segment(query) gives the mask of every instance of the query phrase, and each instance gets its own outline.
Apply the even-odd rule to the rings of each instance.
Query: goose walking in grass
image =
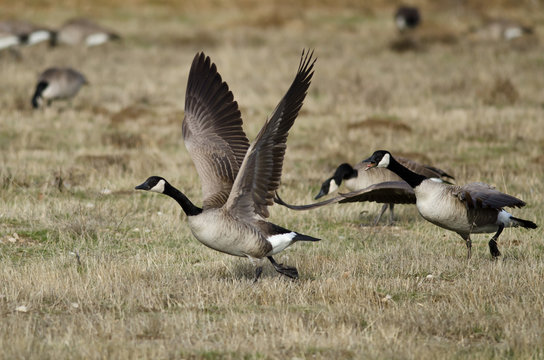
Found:
[[[482,183],[472,183],[462,186],[455,186],[429,179],[408,169],[395,159],[388,151],[379,150],[366,160],[368,169],[375,167],[385,168],[394,172],[413,188],[416,196],[416,205],[423,218],[436,225],[457,233],[465,240],[468,251],[466,258],[470,259],[472,243],[469,235],[475,233],[495,233],[489,242],[489,246],[492,257],[495,258],[501,255],[497,245],[497,240],[505,227],[522,227],[530,229],[534,229],[538,226],[531,221],[514,217],[502,208],[507,207],[525,207],[525,202],[515,197],[499,192],[489,185]]]
[[[274,192],[279,186],[288,133],[297,116],[307,92],[313,73],[312,53],[303,52],[298,71],[292,84],[251,145],[242,128],[241,114],[231,92],[208,57],[201,53],[195,56],[189,74],[185,105],[185,116],[182,126],[184,142],[192,158],[202,183],[203,203],[202,208],[195,205],[182,193],[171,185],[163,177],[153,176],[135,188],[165,194],[176,200],[187,215],[189,226],[194,236],[205,245],[215,250],[236,256],[249,258],[256,266],[255,281],[261,276],[263,261],[267,258],[278,272],[291,278],[298,278],[298,269],[277,263],[272,256],[298,241],[318,241],[319,239],[292,231],[266,221],[269,215],[268,206],[272,205]]]
[[[71,68],[50,68],[46,70],[39,76],[35,91],[31,101],[33,107],[38,108],[44,100],[47,101],[48,106],[53,100],[62,99],[68,99],[74,97],[79,91],[82,86],[88,83],[88,82],[84,75],[77,71]]]
[[[389,206],[390,212],[389,225],[394,222],[394,204],[408,204],[416,202],[415,194],[411,188],[406,186],[401,189],[397,188],[388,190],[387,185],[376,186],[377,184],[391,182],[402,182],[403,180],[394,173],[386,169],[377,168],[370,171],[364,171],[367,166],[367,162],[361,162],[352,167],[350,164],[345,163],[338,166],[333,176],[323,182],[321,189],[315,198],[316,200],[337,190],[343,182],[351,192],[363,189],[368,189],[365,196],[351,197],[351,202],[360,201],[373,201],[384,204],[381,210],[375,220],[373,226],[377,225],[385,211]],[[431,166],[423,165],[409,159],[403,158],[398,158],[399,162],[413,171],[426,177],[438,179],[443,178],[455,179],[453,177],[442,170]],[[346,199],[340,202],[348,202]]]

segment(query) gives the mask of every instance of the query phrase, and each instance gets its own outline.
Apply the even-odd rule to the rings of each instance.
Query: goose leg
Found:
[[[466,243],[467,251],[467,260],[470,260],[471,258],[471,253],[472,243],[470,238],[470,234],[466,235],[462,235],[462,236]]]
[[[298,279],[298,272],[296,268],[294,267],[284,266],[283,264],[279,264],[274,260],[272,256],[268,256],[268,258],[274,267],[276,271],[290,278],[294,279]]]
[[[252,283],[256,283],[260,277],[262,273],[263,269],[263,266],[258,266],[257,268],[256,266],[255,277],[254,282]]]
[[[388,206],[388,204],[384,204],[381,209],[373,224],[373,226],[377,226],[377,225]]]
[[[390,205],[389,203],[390,216],[389,225],[393,225],[394,221],[394,205],[392,202]]]
[[[496,234],[493,236],[489,242],[489,246],[492,257],[495,258],[501,255],[497,245],[497,240],[504,228],[504,224],[499,224],[498,230]]]

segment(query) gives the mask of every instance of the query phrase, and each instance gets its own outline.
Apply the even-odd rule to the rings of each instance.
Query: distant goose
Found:
[[[381,183],[395,181],[404,181],[394,173],[386,169],[374,169],[371,171],[364,171],[367,167],[367,162],[360,162],[353,167],[346,163],[339,165],[332,177],[324,181],[320,190],[315,199],[318,199],[337,190],[343,181],[348,189],[352,191],[360,190],[365,188],[369,190],[369,186]],[[394,217],[394,204],[416,203],[416,199],[413,190],[409,187],[404,187],[403,194],[397,190],[389,192],[382,186],[379,193],[374,193],[371,200],[364,200],[359,196],[360,201],[373,201],[384,204],[373,225],[376,226],[389,205],[390,212],[390,223],[393,223]],[[409,159],[399,157],[398,160],[405,166],[419,174],[427,177],[440,178],[445,177],[453,179],[453,177],[442,170],[431,166],[423,165]]]
[[[188,224],[194,236],[206,246],[231,255],[249,258],[256,267],[255,281],[260,277],[264,258],[268,258],[277,272],[292,278],[298,278],[298,269],[279,264],[271,257],[298,241],[318,241],[319,239],[288,230],[265,220],[269,215],[267,207],[273,204],[274,191],[279,187],[288,133],[297,116],[307,92],[313,73],[312,53],[303,52],[298,71],[291,86],[257,136],[251,146],[242,128],[241,114],[228,86],[222,79],[211,60],[202,53],[196,55],[191,66],[186,93],[185,116],[182,126],[184,142],[192,158],[202,183],[203,207],[197,207],[183,194],[172,186],[163,177],[153,176],[135,188],[166,194],[178,202],[188,217]]]
[[[470,258],[472,243],[469,234],[476,233],[489,233],[496,232],[489,242],[490,253],[494,258],[501,255],[497,245],[497,239],[505,227],[521,227],[533,229],[538,226],[533,222],[514,217],[502,208],[507,207],[525,207],[525,202],[512,196],[499,192],[489,185],[482,183],[472,183],[462,186],[449,185],[429,179],[410,170],[398,162],[387,150],[375,151],[372,156],[364,161],[368,162],[367,169],[375,167],[387,168],[395,173],[410,185],[415,191],[417,208],[422,217],[434,224],[457,233],[465,240],[468,251],[467,257]]]
[[[85,18],[79,18],[75,19],[72,19],[63,24],[56,34],[56,43],[71,45],[76,45],[83,44],[87,46],[96,46],[112,40],[119,40],[120,36],[111,30],[103,27]]]
[[[512,40],[527,35],[533,34],[533,28],[529,26],[525,26],[518,22],[510,19],[499,18],[497,19],[490,19],[486,20],[485,24],[479,28],[470,31],[478,38],[485,40]]]
[[[38,108],[45,99],[50,106],[51,101],[58,99],[67,99],[75,96],[83,85],[88,83],[84,75],[77,71],[71,68],[49,68],[42,73],[39,77],[34,94],[31,101],[34,108]]]
[[[4,49],[9,49],[21,44],[22,43],[22,39],[18,36],[13,34],[0,31],[0,51]]]
[[[414,7],[406,6],[400,6],[396,11],[394,16],[395,24],[398,30],[402,32],[416,28],[421,22],[421,16],[418,8]]]
[[[55,33],[45,27],[30,23],[30,22],[22,20],[6,20],[4,21],[0,21],[0,32],[9,33],[17,36],[21,39],[21,43],[25,45],[33,45],[45,41],[51,41]]]

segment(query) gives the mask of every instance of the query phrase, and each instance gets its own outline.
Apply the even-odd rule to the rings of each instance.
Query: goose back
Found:
[[[110,40],[115,40],[120,38],[119,35],[112,31],[95,23],[88,19],[82,18],[78,18],[72,19],[64,23],[58,31],[56,37],[57,42],[69,45],[85,44],[89,46],[98,45]]]
[[[422,217],[434,224],[456,232],[463,236],[472,233],[484,233],[496,231],[498,227],[497,218],[503,207],[520,207],[526,205],[523,201],[512,196],[499,192],[489,185],[482,183],[472,183],[461,186],[455,186],[437,182],[429,179],[424,181],[414,189],[417,197],[417,207]]]
[[[46,70],[39,76],[38,83],[47,83],[47,87],[42,92],[41,96],[46,99],[55,99],[68,98],[76,95],[79,90],[87,81],[84,75],[74,69],[68,68],[50,68]]]

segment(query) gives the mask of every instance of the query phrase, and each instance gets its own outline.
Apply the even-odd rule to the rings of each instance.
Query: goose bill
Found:
[[[365,162],[369,162],[366,166],[364,170],[366,171],[372,168],[377,166],[377,163],[373,162],[370,162],[370,159],[366,159],[368,160],[365,160]]]
[[[135,187],[136,190],[148,190],[150,189],[149,185],[145,182]]]

